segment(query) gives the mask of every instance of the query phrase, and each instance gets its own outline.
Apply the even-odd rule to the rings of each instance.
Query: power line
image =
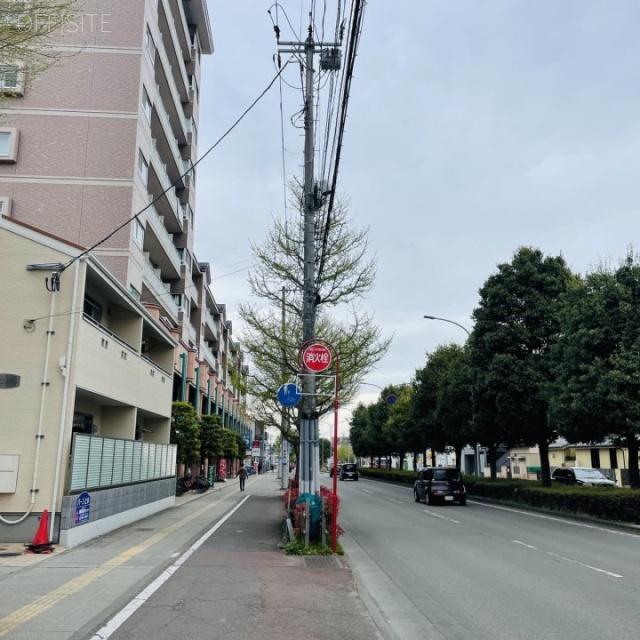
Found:
[[[76,256],[61,267],[60,272],[62,272],[70,266],[76,261],[89,253],[101,245],[137,218],[148,209],[154,205],[157,201],[167,193],[187,175],[217,147],[236,127],[264,96],[271,88],[275,82],[280,76],[288,65],[288,60],[272,79],[267,86],[240,116],[222,135],[191,167],[181,175],[160,194],[142,209],[99,241]]]

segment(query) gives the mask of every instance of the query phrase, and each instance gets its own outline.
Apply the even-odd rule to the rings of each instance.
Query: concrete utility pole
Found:
[[[289,469],[288,462],[288,443],[284,436],[286,425],[286,408],[283,404],[281,407],[281,432],[280,457],[280,489],[286,489],[288,484]],[[282,315],[281,322],[281,338],[283,346],[283,351],[282,374],[281,384],[287,383],[287,372],[284,348],[286,337],[286,312],[285,301],[286,289],[283,285],[282,289],[281,310]]]
[[[315,277],[315,214],[322,204],[314,177],[314,79],[313,56],[318,50],[322,53],[321,68],[327,70],[338,70],[340,66],[340,52],[336,43],[314,42],[312,24],[308,29],[308,36],[304,43],[298,42],[287,42],[279,43],[292,49],[281,49],[281,52],[292,53],[300,57],[304,54],[305,74],[305,101],[304,190],[303,196],[304,212],[304,250],[303,254],[304,268],[303,310],[303,343],[307,343],[315,338],[315,317],[317,292]],[[302,376],[302,405],[300,429],[299,468],[300,493],[312,493],[317,492],[319,468],[316,469],[318,457],[318,417],[316,406],[315,376],[311,373]]]

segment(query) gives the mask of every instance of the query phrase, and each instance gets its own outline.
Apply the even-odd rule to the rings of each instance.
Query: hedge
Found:
[[[468,495],[555,512],[582,515],[617,522],[640,524],[640,491],[624,488],[584,487],[555,485],[551,487],[543,487],[540,481],[477,478],[473,476],[463,476]],[[361,468],[360,472],[363,477],[412,486],[417,476],[416,472],[410,471]]]

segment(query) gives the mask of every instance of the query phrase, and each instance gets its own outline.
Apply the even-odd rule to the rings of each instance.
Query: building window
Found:
[[[155,57],[155,52],[156,50],[155,45],[151,31],[149,25],[147,25],[146,32],[145,43],[148,50],[153,60]]]
[[[138,168],[138,172],[143,181],[144,185],[147,186],[148,179],[149,167],[148,163],[146,159],[141,151],[139,151]]]
[[[143,250],[144,242],[144,227],[137,218],[134,222],[134,230],[133,228],[134,241],[139,248]]]
[[[103,309],[101,304],[89,296],[85,296],[83,310],[85,315],[93,320],[98,323],[100,323],[102,317],[102,313]]]
[[[2,215],[6,216],[10,215],[11,211],[11,198],[7,197],[0,197],[0,216]]]
[[[0,92],[6,95],[21,96],[24,94],[24,89],[23,74],[18,66],[5,65],[0,67]]]
[[[144,113],[149,123],[151,122],[152,108],[152,104],[148,93],[145,87],[143,85],[143,95],[142,102]]]
[[[0,162],[9,163],[15,163],[17,160],[18,138],[18,130],[14,128],[0,128]]]

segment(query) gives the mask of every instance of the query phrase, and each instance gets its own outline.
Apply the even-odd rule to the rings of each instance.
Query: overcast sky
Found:
[[[355,70],[339,178],[339,191],[351,198],[350,210],[357,226],[369,226],[371,247],[379,262],[376,286],[364,304],[387,334],[395,336],[389,353],[367,380],[374,385],[408,382],[425,361],[426,353],[447,342],[465,342],[465,332],[449,323],[423,320],[425,314],[449,318],[471,329],[471,313],[478,303],[478,290],[500,262],[509,262],[519,245],[535,246],[550,255],[562,254],[574,271],[583,273],[603,261],[616,262],[639,242],[640,96],[640,1],[630,0],[368,0]],[[236,339],[243,340],[236,305],[249,299],[247,268],[251,265],[250,240],[261,242],[273,216],[284,216],[280,96],[278,83],[198,169],[197,258],[212,264],[214,297],[226,306]],[[198,152],[204,153],[260,94],[277,72],[272,59],[277,47],[269,14],[270,0],[208,0],[216,53],[204,60]],[[292,64],[284,72],[283,100],[286,176],[301,175],[303,137],[290,120],[301,107],[300,70]],[[296,33],[292,32],[280,11],[281,39],[304,38],[312,5],[319,30],[325,3],[327,32],[332,35],[338,1],[284,0],[282,4]],[[379,394],[374,387],[362,388],[367,402]]]

